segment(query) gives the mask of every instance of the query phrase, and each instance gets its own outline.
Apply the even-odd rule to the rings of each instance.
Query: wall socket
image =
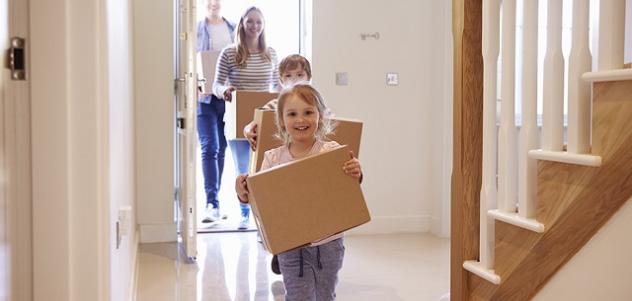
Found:
[[[348,73],[346,72],[337,72],[336,75],[336,85],[343,86],[347,86],[348,84]]]
[[[390,72],[386,74],[386,84],[389,86],[398,86],[399,82],[398,73]]]

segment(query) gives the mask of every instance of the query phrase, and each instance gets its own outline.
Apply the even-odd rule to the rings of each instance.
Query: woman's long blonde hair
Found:
[[[301,99],[307,103],[316,107],[319,115],[319,120],[318,127],[315,133],[317,139],[326,140],[326,138],[333,130],[335,126],[331,121],[328,115],[328,110],[325,104],[324,99],[320,93],[315,88],[309,84],[303,83],[299,83],[282,91],[278,98],[278,103],[276,113],[276,120],[278,131],[276,135],[278,139],[282,140],[285,145],[289,145],[290,141],[290,137],[283,123],[283,110],[287,101],[291,96],[295,96]]]
[[[237,35],[236,33],[235,41],[237,53],[235,58],[237,66],[241,68],[246,68],[246,61],[250,53],[246,44],[245,39],[245,34],[244,23],[245,19],[250,12],[255,11],[259,13],[263,20],[263,15],[260,9],[253,6],[248,8],[245,12],[241,17],[238,25],[236,29]],[[259,51],[261,51],[265,59],[269,62],[272,60],[271,55],[267,47],[265,36],[265,18],[264,20],[264,26],[258,40]]]

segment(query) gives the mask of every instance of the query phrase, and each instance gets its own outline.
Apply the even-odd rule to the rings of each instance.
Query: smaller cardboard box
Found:
[[[198,53],[197,58],[197,64],[198,72],[205,80],[204,84],[201,87],[201,93],[212,93],[212,88],[215,76],[216,67],[217,61],[220,51],[214,50],[204,51]]]
[[[232,99],[230,102],[226,102],[226,109],[224,117],[225,125],[225,135],[226,139],[245,139],[243,132],[244,127],[253,120],[253,111],[257,108],[264,106],[270,100],[277,98],[278,93],[247,91],[235,91],[232,95]]]
[[[278,254],[342,232],[370,221],[370,216],[358,181],[343,172],[342,166],[349,158],[347,146],[341,146],[335,149],[269,169],[249,176],[247,180],[251,207],[265,246],[271,253]]]
[[[274,136],[278,131],[275,119],[275,111],[258,108],[254,111],[254,121],[257,125],[257,131],[258,135],[256,151],[250,152],[249,171],[250,175],[260,170],[262,164],[265,151],[281,146],[282,142]],[[363,123],[357,120],[334,117],[331,122],[335,125],[334,131],[326,139],[335,141],[342,145],[348,145],[349,149],[353,151],[357,158],[359,155],[361,138]]]
[[[253,174],[260,170],[262,164],[265,151],[276,148],[282,145],[282,141],[275,137],[278,130],[276,123],[276,111],[259,108],[254,111],[254,121],[257,125],[257,139],[256,150],[250,152],[249,169],[249,174]]]
[[[332,133],[327,136],[328,140],[335,141],[342,145],[349,145],[349,150],[353,151],[356,157],[359,158],[360,152],[360,147],[362,132],[363,125],[362,121],[351,119],[339,117],[333,117],[331,119],[335,127]]]

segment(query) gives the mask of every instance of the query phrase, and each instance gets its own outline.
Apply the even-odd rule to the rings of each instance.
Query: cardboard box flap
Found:
[[[333,132],[328,135],[327,139],[335,141],[342,145],[344,144],[349,146],[349,149],[353,151],[355,155],[359,158],[360,154],[360,147],[363,123],[358,120],[348,119],[337,117],[331,118],[335,126]]]
[[[282,145],[282,141],[274,136],[278,130],[276,124],[276,112],[274,111],[263,109],[256,109],[254,112],[254,121],[257,125],[258,137],[256,150],[250,153],[249,168],[249,174],[253,174],[261,168],[265,151],[279,147]]]
[[[213,50],[198,52],[197,58],[197,62],[198,74],[201,74],[205,81],[203,85],[201,85],[202,93],[212,93],[212,88],[215,77],[215,74],[217,61],[220,51]]]
[[[225,133],[226,139],[245,139],[243,132],[244,127],[253,120],[253,113],[255,109],[263,106],[270,100],[277,98],[278,93],[267,92],[245,91],[242,90],[238,91],[234,91],[232,95],[232,101],[226,103],[226,111],[224,116],[225,126]]]
[[[359,183],[353,178],[345,174],[341,167],[349,159],[347,146],[342,146],[335,149],[251,175],[247,180],[250,193],[250,201],[266,246],[274,255],[330,236],[368,222],[370,218]]]

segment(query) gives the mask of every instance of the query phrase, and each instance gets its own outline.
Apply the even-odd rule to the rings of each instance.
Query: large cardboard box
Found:
[[[204,84],[201,87],[201,93],[212,93],[212,88],[215,77],[215,74],[217,61],[220,51],[215,50],[206,51],[198,52],[197,59],[197,68],[198,72],[205,80]]]
[[[256,173],[247,178],[251,208],[263,239],[264,246],[273,254],[278,254],[328,237],[355,227],[370,221],[370,216],[358,181],[343,172],[342,165],[349,159],[347,146],[341,146],[335,149]]]
[[[249,164],[249,174],[252,174],[260,170],[262,164],[265,151],[281,146],[282,142],[275,136],[277,129],[275,118],[275,111],[263,109],[256,109],[254,113],[254,120],[257,125],[258,133],[257,146],[255,151],[251,152]],[[356,156],[359,156],[362,128],[363,125],[361,121],[336,117],[331,120],[336,126],[334,132],[330,134],[327,138],[335,141],[342,145],[348,145],[350,150],[352,150]]]
[[[226,103],[226,111],[224,116],[225,126],[225,133],[226,139],[244,139],[243,130],[245,126],[253,120],[253,111],[257,108],[264,106],[270,100],[277,98],[278,93],[246,91],[235,91],[232,95],[232,101]]]

